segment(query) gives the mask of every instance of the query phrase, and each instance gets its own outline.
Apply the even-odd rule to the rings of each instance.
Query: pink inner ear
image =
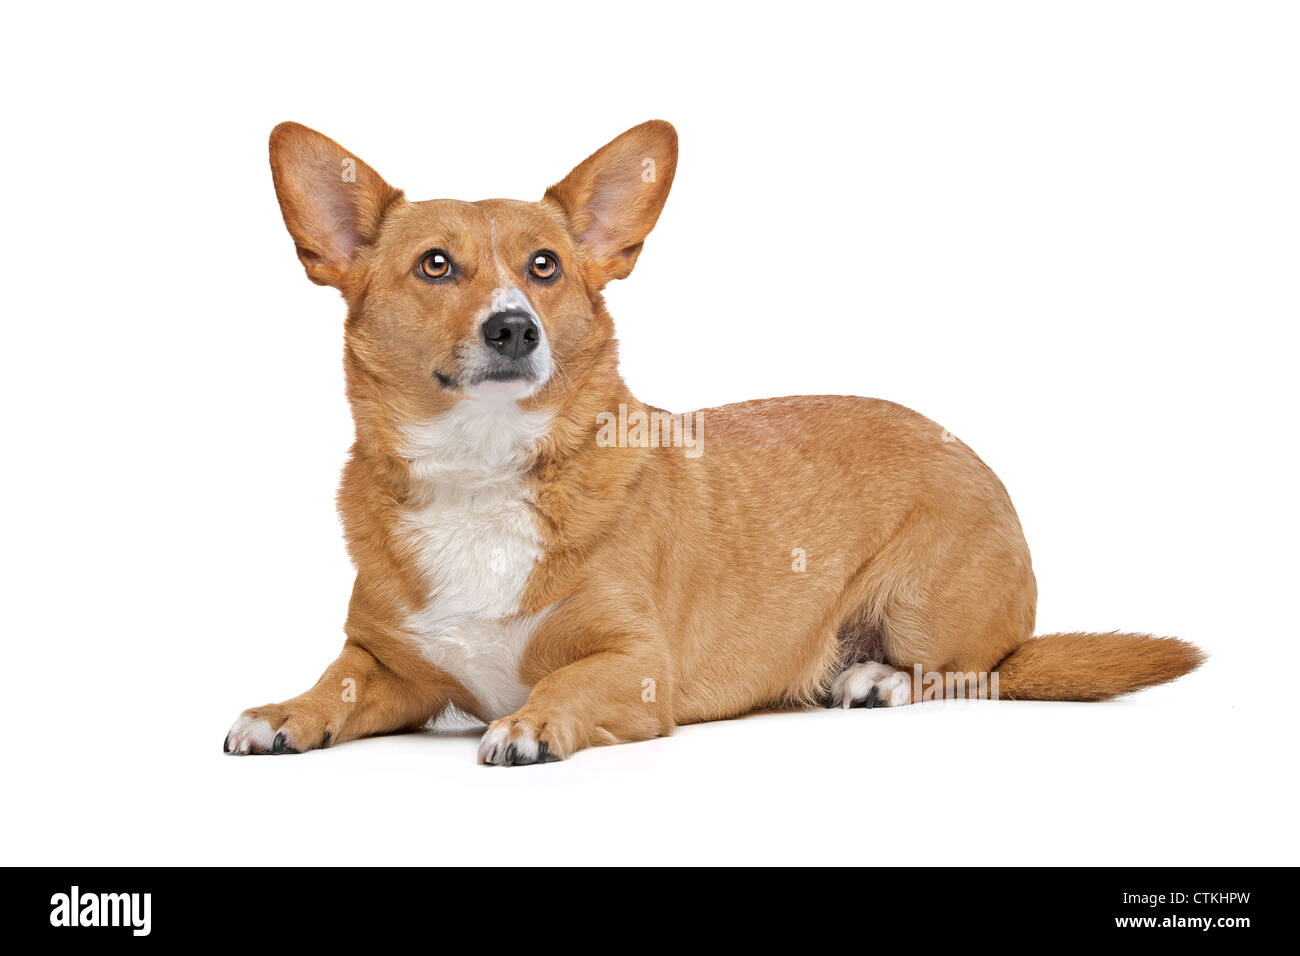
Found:
[[[362,237],[357,226],[358,218],[358,210],[347,194],[349,188],[359,193],[357,184],[340,181],[326,192],[321,211],[326,220],[323,224],[329,237],[335,255],[342,260],[350,262],[362,241]],[[355,198],[362,198],[354,192]]]
[[[319,228],[318,236],[330,247],[321,251],[326,257],[343,263],[350,262],[363,239],[359,226],[360,210],[357,206],[364,201],[364,187],[359,181],[344,181],[341,167],[336,155],[316,155],[312,163],[310,175],[304,184],[310,192],[310,200]]]
[[[629,171],[620,167],[608,175],[599,178],[584,209],[587,221],[579,239],[606,254],[615,254],[632,241],[631,233],[636,217],[632,216],[636,203],[637,190],[642,186],[639,170]]]

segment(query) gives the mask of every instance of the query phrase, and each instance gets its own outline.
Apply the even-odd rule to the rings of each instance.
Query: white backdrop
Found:
[[[1300,249],[1299,19],[1287,4],[1093,3],[703,5],[253,4],[202,14],[173,6],[13,12],[3,43],[5,201],[3,554],[5,695],[4,861],[15,863],[471,862],[1146,863],[1296,863],[1294,794],[1295,368]],[[342,300],[305,280],[275,203],[265,152],[270,127],[291,118],[334,136],[415,198],[533,197],[617,132],[654,116],[677,125],[682,155],[674,192],[633,276],[609,290],[629,386],[647,402],[680,410],[781,393],[856,393],[892,398],[943,422],[999,472],[1021,513],[1040,583],[1039,631],[1132,629],[1187,637],[1213,654],[1205,668],[1178,683],[1106,705],[981,703],[763,717],[682,729],[669,740],[583,752],[566,763],[506,771],[475,766],[476,732],[369,740],[283,760],[224,758],[219,743],[239,710],[303,691],[337,652],[351,579],[332,500],[352,429],[341,387]],[[727,324],[744,321],[754,333],[720,348]]]

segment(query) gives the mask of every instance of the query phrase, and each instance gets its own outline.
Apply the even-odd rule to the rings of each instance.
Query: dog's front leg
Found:
[[[225,738],[224,751],[235,754],[270,754],[295,753],[324,747],[343,740],[416,728],[447,706],[448,696],[443,688],[417,674],[401,674],[350,638],[337,659],[332,663],[312,689],[287,701],[248,709],[241,714]]]
[[[525,705],[512,715],[494,721],[485,732],[478,753],[479,763],[512,766],[562,759],[585,747],[643,740],[670,733],[673,726],[666,654],[654,647],[644,646],[633,648],[607,647],[548,673],[535,684]]]

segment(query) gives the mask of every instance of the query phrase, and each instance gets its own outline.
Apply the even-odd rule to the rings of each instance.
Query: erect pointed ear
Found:
[[[377,237],[379,226],[387,210],[404,197],[401,191],[388,185],[373,169],[324,135],[297,123],[285,122],[275,127],[270,138],[270,156],[274,185],[284,219],[309,278],[316,283],[343,288],[359,250]]]
[[[644,241],[658,219],[674,178],[677,156],[677,134],[670,123],[654,119],[630,129],[588,158],[545,194],[545,200],[552,201],[563,210],[594,275],[598,289],[611,279],[622,279],[631,273]]]

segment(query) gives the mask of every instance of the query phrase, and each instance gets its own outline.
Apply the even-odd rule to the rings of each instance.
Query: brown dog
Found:
[[[649,739],[684,723],[732,717],[759,708],[825,703],[894,705],[976,689],[979,695],[1026,699],[1100,700],[1179,677],[1202,661],[1199,650],[1178,640],[1125,634],[1060,634],[1032,639],[1037,594],[1028,549],[1004,486],[973,452],[934,423],[903,407],[879,400],[832,396],[783,398],[672,415],[635,400],[619,376],[612,322],[600,294],[608,281],[629,275],[669,193],[678,155],[672,126],[654,120],[628,131],[583,162],[538,201],[411,201],[337,144],[300,124],[282,123],[270,136],[271,166],[284,219],[311,280],[339,288],[348,304],[345,375],[357,433],[338,498],[357,572],[342,652],[313,689],[290,700],[245,711],[225,739],[231,753],[291,753],[351,738],[421,727],[452,705],[490,722],[478,753],[481,763],[512,765],[563,758],[586,746]]]

